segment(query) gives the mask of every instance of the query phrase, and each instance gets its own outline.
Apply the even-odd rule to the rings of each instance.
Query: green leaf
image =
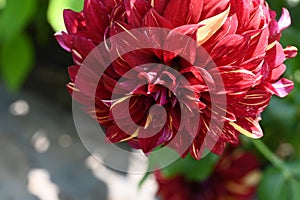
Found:
[[[168,177],[172,177],[175,176],[179,174],[184,176],[188,179],[193,180],[202,180],[208,177],[211,173],[218,158],[219,157],[214,154],[210,153],[205,157],[200,160],[196,160],[189,155],[185,158],[183,159],[181,158],[179,159],[169,166],[163,169],[163,173]]]
[[[293,176],[288,178],[283,175],[282,172],[274,167],[270,167],[266,170],[265,170],[263,178],[259,186],[258,192],[259,198],[260,199],[265,200],[263,199],[282,200],[299,200],[300,198],[300,182],[299,173],[297,169],[300,169],[294,167],[300,165],[288,164],[286,166],[290,171],[291,172],[297,172],[297,174],[293,173]]]
[[[33,66],[34,53],[33,47],[29,38],[25,34],[21,34],[10,40],[5,42],[1,47],[0,56],[0,61],[1,73],[4,80],[10,89],[15,90],[19,89],[25,80],[28,74],[31,70]]]
[[[65,30],[64,22],[63,17],[63,10],[66,9],[71,9],[77,11],[83,10],[82,9],[84,0],[50,0],[48,9],[47,16],[48,21],[52,27],[55,31],[60,31]]]
[[[270,199],[275,200],[288,200],[288,189],[285,178],[280,171],[273,167],[271,167],[266,170],[265,171],[262,179],[258,189],[258,193],[259,199],[264,200]]]
[[[4,8],[1,12],[0,17],[0,41],[10,40],[16,36],[17,34],[21,33],[24,28],[26,27],[34,15],[36,10],[36,6],[37,4],[36,0],[7,0],[7,1]]]
[[[292,192],[292,197],[293,195],[292,199],[297,200],[299,200],[300,198],[300,180],[293,179],[291,182]]]

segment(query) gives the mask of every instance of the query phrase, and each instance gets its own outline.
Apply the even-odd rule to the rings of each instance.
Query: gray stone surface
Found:
[[[0,200],[34,200],[38,199],[45,200],[115,200],[154,199],[155,188],[155,184],[151,178],[145,186],[151,189],[137,190],[137,185],[138,181],[141,176],[137,176],[122,174],[112,171],[92,160],[89,153],[82,144],[77,134],[73,124],[72,114],[52,104],[50,98],[48,101],[40,99],[32,95],[22,93],[16,94],[9,93],[4,87],[0,85],[0,196]],[[26,106],[18,105],[21,113],[14,113],[13,103],[19,100],[23,100],[29,104],[29,112],[22,115],[22,112],[26,111]],[[126,158],[120,159],[120,162],[127,164]],[[120,199],[120,195],[125,197]]]

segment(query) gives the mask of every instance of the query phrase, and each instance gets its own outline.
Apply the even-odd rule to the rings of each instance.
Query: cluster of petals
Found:
[[[189,153],[196,159],[200,159],[204,147],[211,149],[214,153],[221,154],[227,143],[238,143],[238,137],[241,133],[253,138],[258,138],[264,135],[259,124],[260,115],[267,106],[273,94],[283,98],[290,93],[293,88],[293,82],[280,76],[286,71],[285,60],[296,56],[297,49],[291,46],[283,47],[280,43],[281,32],[292,23],[287,9],[283,9],[278,21],[275,14],[264,0],[89,0],[85,0],[83,10],[79,12],[64,10],[64,16],[66,31],[56,34],[57,40],[64,49],[72,53],[75,65],[68,68],[71,81],[68,86],[72,94],[78,93],[76,100],[83,104],[88,112],[105,128],[108,141],[114,143],[127,141],[134,148],[141,149],[146,153],[153,151],[156,147],[169,144],[176,136],[179,129],[185,129],[187,133],[194,132],[194,127],[190,127],[194,114],[200,114],[197,130],[195,134],[191,133],[192,142],[183,135],[178,137],[171,147],[179,151],[183,156]],[[147,39],[143,34],[135,37],[143,38],[143,42],[154,43],[158,48],[142,49],[131,52],[117,59],[106,70],[102,77],[92,70],[85,76],[84,83],[80,85],[75,84],[78,72],[90,52],[106,39],[122,32],[127,32],[136,28],[157,27],[171,30],[168,34],[177,33],[188,36],[194,40],[196,45],[191,45],[186,48],[178,44],[174,39],[162,40],[154,35]],[[129,111],[131,118],[135,123],[145,128],[134,130],[130,133],[121,129],[116,122],[112,113],[112,107],[118,108],[121,113],[125,105],[122,99],[111,99],[116,85],[121,78],[123,82],[119,85],[124,96],[130,96]],[[126,72],[146,63],[157,63],[167,65],[179,72],[190,83],[185,87],[176,87],[178,80],[171,72],[160,68],[145,70],[137,68],[135,75],[125,76]],[[156,104],[162,106],[167,112],[165,125],[155,134],[147,132],[149,124],[153,119],[160,120],[158,116],[149,116],[150,107]],[[169,80],[169,84],[174,86],[182,96],[186,96],[183,107],[186,112],[190,112],[186,118],[181,119],[182,107],[176,96],[158,80]],[[216,118],[212,117],[213,113],[219,113],[216,109],[212,110],[212,104],[217,104],[215,108],[218,108],[218,102],[211,102],[212,96],[225,95],[226,99],[226,106],[220,104],[219,109],[226,112]],[[189,62],[174,53],[163,51],[165,46],[171,46],[189,57]],[[98,80],[96,94],[90,94],[90,85],[94,84],[91,80]],[[223,120],[222,127],[214,126],[209,126],[212,120]],[[130,42],[113,45],[107,48],[125,48]],[[136,87],[138,80],[147,80],[148,84],[141,87]],[[215,80],[216,75],[221,76],[223,88],[218,89],[219,82]],[[208,82],[214,85],[216,89],[210,90],[208,86]],[[95,101],[95,105],[89,107],[91,100]],[[209,59],[203,59],[203,55],[209,55]],[[183,151],[179,148],[187,146]],[[129,119],[124,117],[124,123]],[[197,104],[190,103],[191,99]],[[103,52],[103,57],[108,55]],[[194,96],[189,98],[192,92]]]

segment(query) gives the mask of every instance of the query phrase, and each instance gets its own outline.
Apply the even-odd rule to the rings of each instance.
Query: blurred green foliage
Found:
[[[25,29],[34,17],[36,12],[37,4],[36,0],[23,0],[21,4],[19,0],[1,0],[0,25],[0,68],[3,79],[6,83],[10,89],[14,90],[18,89],[25,80],[30,71],[31,70],[34,58],[34,49],[29,36],[25,33]]]
[[[192,180],[203,180],[205,179],[210,175],[214,168],[214,165],[218,159],[218,156],[212,153],[210,153],[202,159],[198,161],[193,158],[189,155],[184,158],[184,159],[180,158],[170,165],[163,169],[163,172],[165,176],[169,177],[173,177],[177,175],[178,174],[184,175],[187,179]]]
[[[64,30],[63,14],[63,10],[70,8],[77,10],[82,9],[83,4],[83,0],[21,0],[0,0],[0,74],[4,82],[8,87],[10,89],[14,91],[19,90],[30,73],[34,65],[35,57],[35,52],[34,43],[39,40],[48,36],[48,33],[44,23],[47,23],[43,19],[47,18],[53,29],[52,34],[56,31]],[[28,33],[29,26],[35,26],[37,34],[35,38]],[[47,5],[46,9],[43,8]]]
[[[55,31],[60,31],[65,30],[65,28],[63,20],[63,14],[62,14],[64,9],[71,9],[77,11],[83,10],[82,9],[84,0],[50,0],[48,9],[47,14],[47,18],[49,22]]]

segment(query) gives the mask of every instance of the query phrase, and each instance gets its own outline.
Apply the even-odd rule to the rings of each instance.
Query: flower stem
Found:
[[[289,169],[285,166],[284,161],[274,154],[265,144],[262,140],[253,139],[251,140],[253,144],[258,150],[273,166],[277,168],[283,173],[284,177],[288,180],[292,178],[292,174]]]

